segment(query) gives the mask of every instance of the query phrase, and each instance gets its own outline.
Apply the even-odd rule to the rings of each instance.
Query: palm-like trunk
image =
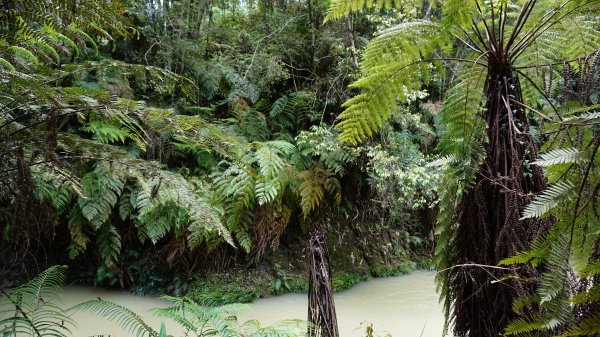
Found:
[[[486,158],[477,173],[475,187],[461,200],[455,263],[495,266],[503,259],[528,248],[532,240],[548,228],[549,220],[532,219],[520,220],[520,212],[530,201],[530,194],[542,191],[546,186],[543,170],[539,167],[524,164],[537,156],[537,146],[530,132],[529,123],[524,111],[520,85],[506,58],[490,55],[488,67],[489,71],[485,86],[486,102],[485,117],[488,125],[486,151]],[[528,294],[530,285],[517,279],[500,280],[506,274],[505,270],[477,266],[460,268],[455,272],[452,287],[455,294],[455,334],[461,336],[497,336],[502,334],[504,327],[516,316],[512,311],[512,302],[518,296]],[[519,269],[519,274],[524,278],[538,276],[536,269]]]

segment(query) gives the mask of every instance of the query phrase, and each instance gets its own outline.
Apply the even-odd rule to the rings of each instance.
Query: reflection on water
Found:
[[[341,293],[335,295],[335,301],[339,327],[341,337],[364,337],[364,328],[361,328],[361,322],[367,321],[373,324],[376,334],[383,336],[386,331],[397,337],[438,337],[442,335],[443,317],[433,281],[434,272],[415,272],[410,275],[370,280]],[[87,287],[74,287],[65,289],[63,303],[68,306],[99,297],[126,306],[139,314],[158,331],[160,327],[160,319],[153,317],[149,309],[169,305],[158,299]],[[240,316],[241,321],[256,319],[265,325],[270,325],[285,319],[306,319],[307,311],[307,296],[303,294],[288,294],[254,301],[252,309]],[[78,323],[78,328],[72,332],[74,336],[106,335],[128,337],[133,335],[122,331],[117,325],[87,313],[78,313],[73,317]],[[167,323],[167,334],[180,336],[183,331]]]

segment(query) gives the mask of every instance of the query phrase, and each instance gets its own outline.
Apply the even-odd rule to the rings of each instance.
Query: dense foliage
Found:
[[[220,268],[228,265],[260,262],[266,253],[277,248],[283,235],[291,243],[304,241],[313,220],[333,210],[340,225],[345,217],[377,213],[368,222],[402,229],[407,255],[430,231],[426,222],[413,222],[415,215],[435,198],[436,185],[428,177],[437,170],[426,165],[425,154],[435,140],[431,117],[403,117],[392,123],[383,138],[355,149],[339,141],[332,126],[341,103],[352,95],[345,87],[356,76],[357,52],[380,22],[356,17],[346,22],[322,24],[326,11],[326,3],[294,2],[249,4],[233,2],[174,1],[170,2],[138,1],[109,3],[57,1],[48,6],[38,6],[26,1],[18,1],[3,9],[2,44],[2,181],[0,199],[2,226],[2,273],[18,275],[23,264],[40,270],[52,263],[87,265],[87,269],[71,269],[82,279],[99,284],[134,286],[147,283],[178,284],[181,290],[199,268]],[[407,109],[417,111],[426,93],[420,94]]]
[[[600,45],[599,2],[574,0],[408,1],[320,0],[243,1],[177,0],[15,0],[0,3],[0,289],[16,285],[30,273],[41,273],[37,278],[3,297],[8,300],[0,313],[14,312],[12,320],[0,320],[0,332],[26,331],[30,334],[63,333],[70,323],[63,309],[39,301],[53,296],[65,277],[63,268],[47,266],[70,264],[71,279],[96,284],[183,293],[200,274],[226,268],[259,266],[280,250],[301,260],[300,246],[309,250],[310,261],[293,261],[309,269],[307,285],[297,287],[310,290],[309,320],[326,335],[337,336],[328,247],[332,231],[350,231],[359,246],[347,254],[351,268],[358,268],[354,253],[382,255],[384,263],[369,263],[372,275],[387,275],[404,266],[401,260],[428,254],[434,240],[439,289],[450,330],[459,336],[518,335],[591,335],[600,333],[600,257],[599,172]],[[194,334],[280,333],[228,319],[238,306],[210,310],[195,290],[186,297],[164,297],[175,305],[157,313],[178,322]],[[133,326],[139,334],[162,335],[125,308],[99,300],[76,306]],[[287,267],[272,263],[274,293],[295,287],[288,284]],[[388,229],[389,245],[381,239],[381,229]]]

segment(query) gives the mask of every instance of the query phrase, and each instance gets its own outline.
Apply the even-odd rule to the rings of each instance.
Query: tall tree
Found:
[[[516,316],[511,307],[514,298],[527,292],[530,286],[521,280],[538,275],[538,271],[530,267],[520,269],[522,279],[501,280],[506,271],[494,267],[503,259],[529,247],[532,240],[548,229],[550,219],[520,219],[520,213],[531,199],[531,195],[544,189],[546,184],[542,167],[527,164],[537,156],[538,146],[535,140],[536,112],[545,105],[556,106],[543,91],[544,78],[536,71],[537,67],[587,56],[600,46],[600,38],[596,30],[600,3],[596,1],[541,1],[533,0],[463,1],[449,0],[441,3],[441,18],[404,23],[380,33],[368,46],[361,64],[362,78],[351,86],[363,91],[345,103],[346,110],[339,116],[342,139],[355,144],[372,135],[401,103],[405,102],[410,93],[427,84],[435,69],[452,84],[439,115],[444,131],[438,148],[450,167],[444,178],[437,229],[438,239],[435,261],[439,269],[438,280],[448,320],[457,336],[488,336],[502,334],[504,327]],[[395,6],[402,11],[411,6],[408,2],[336,0],[331,3],[330,17],[336,19],[356,10]],[[441,71],[444,65],[451,65],[448,77]]]

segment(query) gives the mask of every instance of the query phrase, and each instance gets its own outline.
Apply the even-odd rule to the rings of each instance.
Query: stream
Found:
[[[335,301],[340,337],[365,337],[364,323],[369,322],[373,325],[375,335],[384,336],[388,332],[394,337],[441,337],[444,322],[442,312],[435,289],[433,272],[417,271],[408,275],[370,280],[359,284],[350,289],[335,295]],[[88,287],[69,287],[64,290],[62,301],[67,306],[99,297],[125,306],[139,314],[152,326],[157,330],[160,328],[160,319],[153,317],[149,310],[168,305],[164,301],[150,297],[137,296],[117,291]],[[266,325],[272,325],[284,319],[306,319],[307,311],[307,294],[286,294],[285,295],[255,300],[248,311],[239,316],[240,321],[255,319]],[[73,331],[73,336],[79,337],[96,336],[129,337],[134,335],[126,333],[116,324],[87,313],[78,313],[73,316],[78,325]],[[179,336],[182,330],[165,322],[168,335]]]

